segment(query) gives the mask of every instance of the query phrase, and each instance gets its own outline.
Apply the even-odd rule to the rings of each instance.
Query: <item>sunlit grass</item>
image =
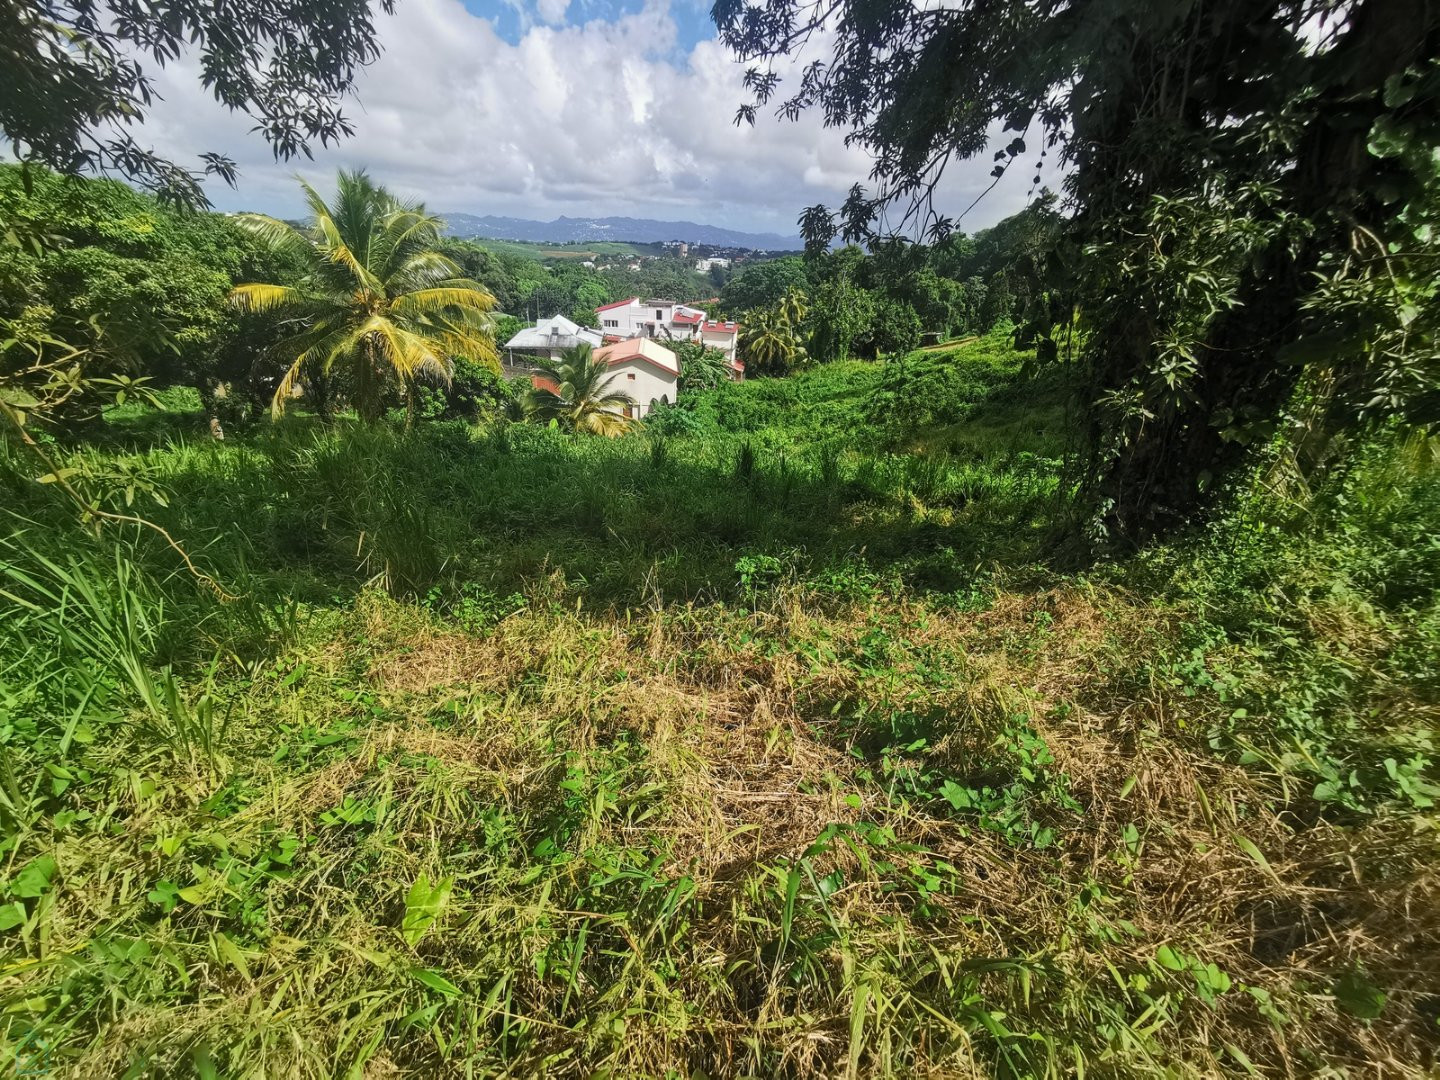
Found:
[[[221,605],[144,536],[85,533],[12,467],[6,475],[26,517],[0,551],[0,1050],[64,1076],[965,1076],[1188,1075],[1420,1069],[1433,1050],[1440,920],[1429,735],[1436,728],[1440,485],[1424,444],[1380,441],[1303,515],[1255,490],[1207,534],[1077,577],[1053,568],[1050,527],[1061,501],[1054,419],[1062,398],[977,354],[987,370],[940,375],[986,389],[904,440],[815,426],[808,404],[860,418],[894,372],[861,364],[717,394],[694,433],[585,441],[534,428],[325,429],[305,418],[222,444],[141,430],[124,443],[71,448],[81,471],[123,459],[147,466],[169,505],[146,507],[242,598]]]

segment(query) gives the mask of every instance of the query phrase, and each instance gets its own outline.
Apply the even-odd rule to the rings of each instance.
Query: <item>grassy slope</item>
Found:
[[[656,255],[661,250],[659,246],[637,245],[625,242],[609,242],[603,241],[570,246],[485,238],[472,238],[475,242],[496,252],[515,255],[540,261],[550,258],[589,259],[599,255]]]
[[[117,578],[113,537],[88,545],[16,476],[6,481],[38,526],[2,560],[17,606],[0,628],[8,919],[0,970],[0,1033],[9,1044],[46,1042],[56,1075],[931,1075],[1129,1074],[1418,1069],[1434,1050],[1440,908],[1423,764],[1436,715],[1437,476],[1415,453],[1376,452],[1311,512],[1345,524],[1326,534],[1257,500],[1205,537],[1084,578],[1045,569],[1063,409],[1059,386],[1018,383],[1017,362],[990,342],[896,366],[840,365],[794,379],[725,388],[664,423],[671,435],[599,444],[523,428],[477,439],[457,428],[398,437],[291,427],[220,447],[199,441],[133,449],[161,474],[171,505],[153,511],[244,597],[221,605],[167,572],[174,559],[142,537],[135,571]],[[1363,1013],[1370,986],[1389,994],[1375,1021],[1336,1008],[1337,979],[1346,1008]],[[42,594],[67,580],[75,608],[64,616]],[[114,446],[78,454],[76,463],[127,460]]]

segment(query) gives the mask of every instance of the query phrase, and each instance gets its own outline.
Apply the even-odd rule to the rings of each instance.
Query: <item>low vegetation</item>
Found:
[[[718,44],[748,67],[736,121],[814,116],[874,162],[871,185],[798,213],[805,254],[696,269],[676,245],[490,246],[444,236],[440,219],[352,173],[332,201],[307,188],[307,222],[206,213],[205,178],[234,182],[236,163],[217,149],[185,164],[145,149],[154,64],[185,69],[287,161],[352,133],[342,102],[378,54],[391,3],[0,3],[0,132],[17,162],[0,166],[0,1057],[16,1076],[256,1078],[521,1077],[1409,1077],[1440,1071],[1440,154],[1440,7],[1428,0],[1212,0],[1206,4],[716,0]],[[680,393],[636,422],[583,349],[527,379],[506,379],[497,351],[528,315],[595,324],[597,306],[638,295],[691,303],[740,324],[741,385],[720,353],[680,344]],[[1026,209],[971,237],[950,200],[985,171],[1031,177]],[[683,154],[644,184],[648,197],[696,202],[706,165]],[[1064,202],[1042,187],[1058,164]]]
[[[1433,752],[1440,670],[1440,469],[1434,441],[1386,428],[1316,491],[1295,488],[1283,454],[1262,452],[1210,525],[1117,563],[1082,563],[1065,544],[1069,377],[1056,367],[1037,377],[1003,335],[877,364],[852,361],[690,395],[617,440],[525,423],[325,424],[302,412],[223,443],[206,437],[197,400],[174,392],[165,411],[129,402],[84,436],[50,444],[76,485],[167,527],[234,599],[201,588],[152,529],[80,530],[15,442],[3,443],[8,540],[0,541],[0,1038],[19,1064],[66,1076],[1004,1076],[1416,1073],[1434,1062],[1440,1006],[1440,908]]]

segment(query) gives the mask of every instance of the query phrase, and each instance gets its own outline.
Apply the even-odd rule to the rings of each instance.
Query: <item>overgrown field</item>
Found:
[[[117,418],[85,445],[53,447],[77,476],[167,527],[234,598],[200,588],[153,533],[84,530],[13,447],[0,474],[9,515],[0,557],[0,1040],[16,1067],[73,1077],[723,1076],[1415,1075],[1433,1067],[1440,1034],[1440,882],[1433,736],[1440,716],[1440,470],[1433,442],[1383,433],[1323,492],[1284,488],[1281,457],[1260,470],[1213,529],[1121,563],[1072,571],[1061,547],[1064,384],[1024,378],[1019,359],[991,340],[886,365],[836,364],[796,378],[725,387],[614,443],[529,427],[327,430],[304,418],[215,445],[182,415]]]

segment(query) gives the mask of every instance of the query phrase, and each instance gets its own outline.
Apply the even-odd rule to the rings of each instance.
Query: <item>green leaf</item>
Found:
[[[1334,985],[1333,992],[1338,1008],[1349,1015],[1363,1019],[1375,1019],[1381,1015],[1388,995],[1357,970],[1353,969],[1338,977]]]
[[[53,857],[43,856],[32,861],[11,881],[9,890],[12,897],[24,899],[37,898],[49,891],[56,869],[56,863]]]
[[[960,810],[972,808],[975,804],[975,794],[972,789],[956,783],[952,780],[946,780],[939,790],[939,794],[955,809]]]
[[[202,882],[197,884],[177,890],[176,897],[190,904],[199,904],[205,901],[210,890]]]
[[[0,907],[0,932],[6,931],[22,925],[26,920],[26,912],[23,905],[16,901]]]
[[[1387,78],[1384,85],[1383,100],[1386,107],[1392,109],[1398,108],[1406,104],[1413,98],[1416,91],[1416,84],[1408,81],[1405,73],[1394,73]]]
[[[409,969],[408,974],[417,981],[428,988],[447,996],[457,996],[461,994],[461,989],[456,985],[435,971],[428,969],[415,967]]]
[[[215,936],[215,942],[219,955],[228,963],[238,971],[247,982],[251,981],[252,977],[247,960],[244,954],[227,935],[218,932]]]
[[[24,409],[31,409],[39,404],[39,400],[23,389],[13,386],[8,387],[0,386],[0,400],[13,407]]]
[[[413,948],[434,923],[448,902],[453,883],[453,877],[446,877],[432,886],[427,875],[421,874],[412,885],[407,894],[405,911],[401,931],[403,939]]]
[[[1409,128],[1395,122],[1391,117],[1381,115],[1372,126],[1366,147],[1372,155],[1381,158],[1399,157],[1403,154],[1407,145],[1415,136]]]
[[[849,1049],[846,1076],[851,1077],[858,1076],[864,1041],[864,1031],[868,1001],[870,994],[870,984],[862,979],[856,987],[851,1007]]]
[[[1254,843],[1244,836],[1236,834],[1233,839],[1242,852],[1258,865],[1265,873],[1273,879],[1278,881],[1278,876],[1273,869],[1267,858]]]
[[[160,880],[156,885],[147,895],[147,899],[161,908],[166,912],[172,911],[177,905],[179,894],[179,888],[174,883],[167,880]]]
[[[1187,966],[1173,950],[1167,945],[1163,945],[1157,950],[1155,958],[1160,965],[1172,971],[1184,971]]]

